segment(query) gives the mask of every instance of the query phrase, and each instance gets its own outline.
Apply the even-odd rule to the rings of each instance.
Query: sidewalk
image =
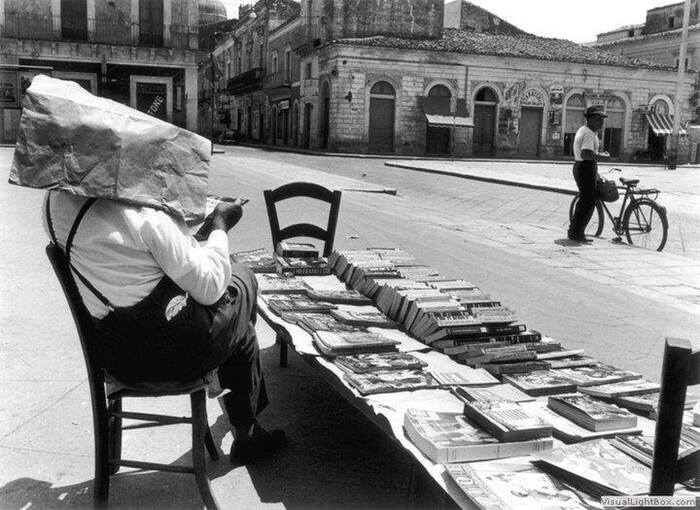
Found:
[[[571,173],[571,163],[567,162],[550,163],[534,162],[523,162],[514,172],[513,162],[499,161],[458,161],[424,160],[407,162],[402,160],[387,160],[384,165],[410,170],[454,176],[477,180],[573,195],[578,192]],[[669,211],[700,216],[700,168],[692,166],[684,166],[674,170],[667,170],[659,167],[641,166],[617,166],[613,164],[599,164],[599,173],[603,176],[617,181],[621,177],[629,179],[640,178],[640,187],[660,189],[659,202],[666,206]],[[607,172],[613,168],[620,168],[621,172]]]

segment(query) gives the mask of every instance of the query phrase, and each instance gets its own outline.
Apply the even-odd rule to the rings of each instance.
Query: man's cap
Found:
[[[592,105],[585,110],[584,116],[586,117],[599,116],[604,118],[608,117],[607,116],[604,111],[604,107],[601,105]]]

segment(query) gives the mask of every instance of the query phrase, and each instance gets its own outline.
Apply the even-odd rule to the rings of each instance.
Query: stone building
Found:
[[[76,81],[92,93],[110,98],[192,130],[197,126],[197,88],[198,6],[195,0],[0,0],[0,57],[3,64],[14,66],[3,69],[3,88],[12,87],[15,100],[12,104],[7,100],[2,107],[3,138],[7,141],[14,139],[22,94],[37,71],[30,66],[42,66],[50,69],[54,77]]]
[[[275,27],[271,22],[269,0],[261,1],[253,8],[262,15],[253,21],[243,19],[231,34],[232,59],[249,63],[236,68],[227,88],[233,111],[234,126],[247,140],[342,152],[530,158],[570,158],[573,135],[583,122],[583,109],[592,104],[603,104],[609,116],[601,136],[603,146],[616,159],[663,158],[663,142],[649,135],[655,108],[672,116],[677,74],[672,65],[650,62],[560,40],[533,36],[467,1],[445,5],[439,0],[302,0],[298,14],[290,8]],[[681,118],[692,118],[691,100],[697,73],[691,71],[682,87]],[[268,40],[254,39],[267,54],[255,69],[246,58],[251,32]],[[444,28],[446,19],[456,28]]]

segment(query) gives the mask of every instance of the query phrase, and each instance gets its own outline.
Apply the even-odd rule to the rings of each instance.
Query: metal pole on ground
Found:
[[[674,103],[674,109],[673,126],[670,151],[670,155],[668,159],[668,169],[675,170],[677,165],[679,144],[679,137],[681,110],[681,104],[680,97],[682,93],[682,89],[685,76],[685,60],[687,52],[687,42],[691,0],[685,0],[681,40],[678,64],[678,73]]]

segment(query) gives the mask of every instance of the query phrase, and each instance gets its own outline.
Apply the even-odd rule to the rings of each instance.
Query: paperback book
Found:
[[[631,380],[641,379],[642,375],[638,373],[627,371],[599,362],[595,365],[561,369],[557,370],[558,374],[571,380],[576,386],[581,387],[598,385]]]
[[[372,394],[415,390],[420,389],[437,387],[437,383],[432,378],[429,374],[421,370],[394,370],[371,372],[362,374],[352,373],[345,373],[344,377],[346,381],[362,395],[368,395]]]
[[[558,372],[550,370],[538,370],[530,373],[522,374],[508,374],[503,376],[503,382],[506,382],[521,390],[529,395],[534,396],[552,395],[556,394],[572,392],[576,390],[576,385],[569,379],[558,374]]]
[[[306,293],[309,289],[308,285],[301,279],[293,277],[287,277],[274,274],[263,274],[257,277],[258,283],[258,292],[261,294],[299,294]]]
[[[301,243],[284,241],[280,241],[277,245],[276,249],[276,253],[282,257],[301,258],[315,258],[319,257],[319,251],[313,244],[307,243]]]
[[[489,363],[476,365],[494,375],[520,374],[529,373],[542,370],[548,368],[548,363],[543,361],[522,361],[518,362]]]
[[[552,436],[552,426],[537,416],[528,412],[517,402],[499,400],[497,401],[467,401],[464,405],[464,415],[482,427],[501,441],[521,441]]]
[[[379,310],[352,310],[344,308],[331,310],[330,314],[340,322],[351,325],[367,327],[392,328],[390,329],[398,328],[398,324],[384,316]]]
[[[366,331],[328,331],[320,330],[314,332],[312,336],[314,344],[324,355],[331,357],[344,354],[351,354],[381,352],[396,350],[396,345],[400,342]]]
[[[273,255],[265,248],[260,248],[256,249],[237,252],[230,254],[231,262],[245,265],[251,268],[254,273],[275,273],[276,269],[276,261]]]
[[[317,331],[346,332],[366,332],[366,329],[342,323],[338,321],[328,313],[298,312],[290,312],[280,315],[283,319],[289,322],[293,322],[309,333],[312,334]]]
[[[278,274],[283,275],[306,276],[314,276],[327,275],[331,274],[331,269],[326,259],[321,257],[311,258],[294,258],[277,256],[276,260],[277,264],[276,270]]]
[[[618,430],[632,428],[637,426],[637,417],[627,411],[612,404],[606,403],[584,394],[577,393],[575,394],[556,395],[548,397],[548,407],[579,425],[589,430],[596,431]]]
[[[577,355],[554,358],[548,358],[542,359],[538,354],[538,360],[545,361],[550,369],[557,369],[590,366],[600,363],[596,359],[588,356],[583,356]]]
[[[368,353],[338,356],[333,359],[334,363],[340,367],[351,372],[358,373],[367,373],[380,371],[393,370],[423,369],[427,364],[409,353],[401,352],[387,352],[385,353]]]
[[[451,413],[411,409],[407,409],[404,415],[404,430],[413,444],[433,462],[440,464],[483,460],[527,455],[552,448],[553,443],[551,438],[540,439],[518,442],[500,442],[494,437],[470,422],[461,413]]]
[[[272,311],[279,315],[285,312],[328,312],[336,308],[335,304],[318,301],[314,301],[309,299],[305,296],[293,294],[276,296],[267,300],[267,304]]]
[[[649,468],[613,447],[607,439],[598,440],[562,446],[551,450],[535,454],[537,466],[550,472],[567,483],[587,493],[600,497],[606,495],[639,495],[648,493],[651,473]]]
[[[502,400],[514,402],[526,402],[535,400],[535,397],[530,396],[509,384],[498,384],[493,386],[483,387],[457,387],[452,389],[453,393],[464,402],[475,401],[491,401]]]
[[[558,480],[529,463],[506,459],[481,462],[446,464],[445,468],[450,477],[474,505],[481,510],[590,510],[591,506],[576,493],[567,487]]]
[[[637,380],[625,381],[611,384],[583,387],[579,389],[580,392],[594,397],[611,399],[619,397],[660,392],[660,385],[650,381],[642,379]]]
[[[652,467],[653,454],[655,441],[654,436],[625,434],[619,434],[609,441],[611,445],[647,466]],[[687,426],[683,426],[681,430],[681,434],[678,453],[678,458],[681,463],[686,459],[691,460],[690,456],[694,453],[700,450],[700,439],[698,432]]]
[[[324,290],[308,289],[306,293],[308,297],[314,300],[328,302],[336,304],[363,305],[371,305],[372,301],[362,294],[354,290]]]

